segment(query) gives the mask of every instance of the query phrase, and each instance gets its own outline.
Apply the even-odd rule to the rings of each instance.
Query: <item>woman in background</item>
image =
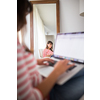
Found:
[[[43,57],[51,57],[53,54],[53,49],[52,51],[53,47],[53,42],[52,41],[48,41],[46,47],[43,52]]]

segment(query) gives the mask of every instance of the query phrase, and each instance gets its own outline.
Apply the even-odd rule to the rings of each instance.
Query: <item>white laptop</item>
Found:
[[[73,67],[69,69],[60,76],[59,76],[57,80],[57,84],[61,85],[63,84],[71,78],[81,70],[84,68],[84,32],[75,32],[71,33],[58,33],[57,36],[55,44],[54,55],[54,56],[50,58],[52,59],[56,62],[55,63],[60,60],[65,59],[67,59],[71,61],[70,63],[75,63],[75,67],[74,65]],[[54,68],[54,63],[53,65],[51,62],[49,66],[39,66],[39,72],[42,76],[47,77],[48,77],[48,75],[52,72]]]

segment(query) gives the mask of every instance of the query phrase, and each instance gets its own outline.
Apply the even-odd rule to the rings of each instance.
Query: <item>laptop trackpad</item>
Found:
[[[51,72],[52,72],[54,68],[53,67],[47,66],[48,67],[43,67],[38,69],[39,73],[45,77],[48,77]]]

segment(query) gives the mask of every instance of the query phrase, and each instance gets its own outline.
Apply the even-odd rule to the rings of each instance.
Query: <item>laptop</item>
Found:
[[[70,61],[69,65],[70,64],[75,63],[75,66],[74,66],[70,68],[61,75],[58,78],[56,83],[60,85],[64,84],[64,83],[70,79],[76,74],[84,68],[84,32],[74,32],[70,33],[58,33],[56,39],[54,53],[53,57],[49,58],[54,60],[54,64],[53,64],[49,62],[49,66],[43,66],[45,65],[39,66],[39,70],[38,68],[40,74],[45,77],[49,77],[47,76],[53,71],[54,67],[54,66],[57,62],[57,61],[65,59],[71,60]]]

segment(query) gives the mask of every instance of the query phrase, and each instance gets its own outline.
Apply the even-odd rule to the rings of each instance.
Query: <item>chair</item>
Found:
[[[45,49],[39,49],[39,54],[40,58],[43,58],[43,50]]]

